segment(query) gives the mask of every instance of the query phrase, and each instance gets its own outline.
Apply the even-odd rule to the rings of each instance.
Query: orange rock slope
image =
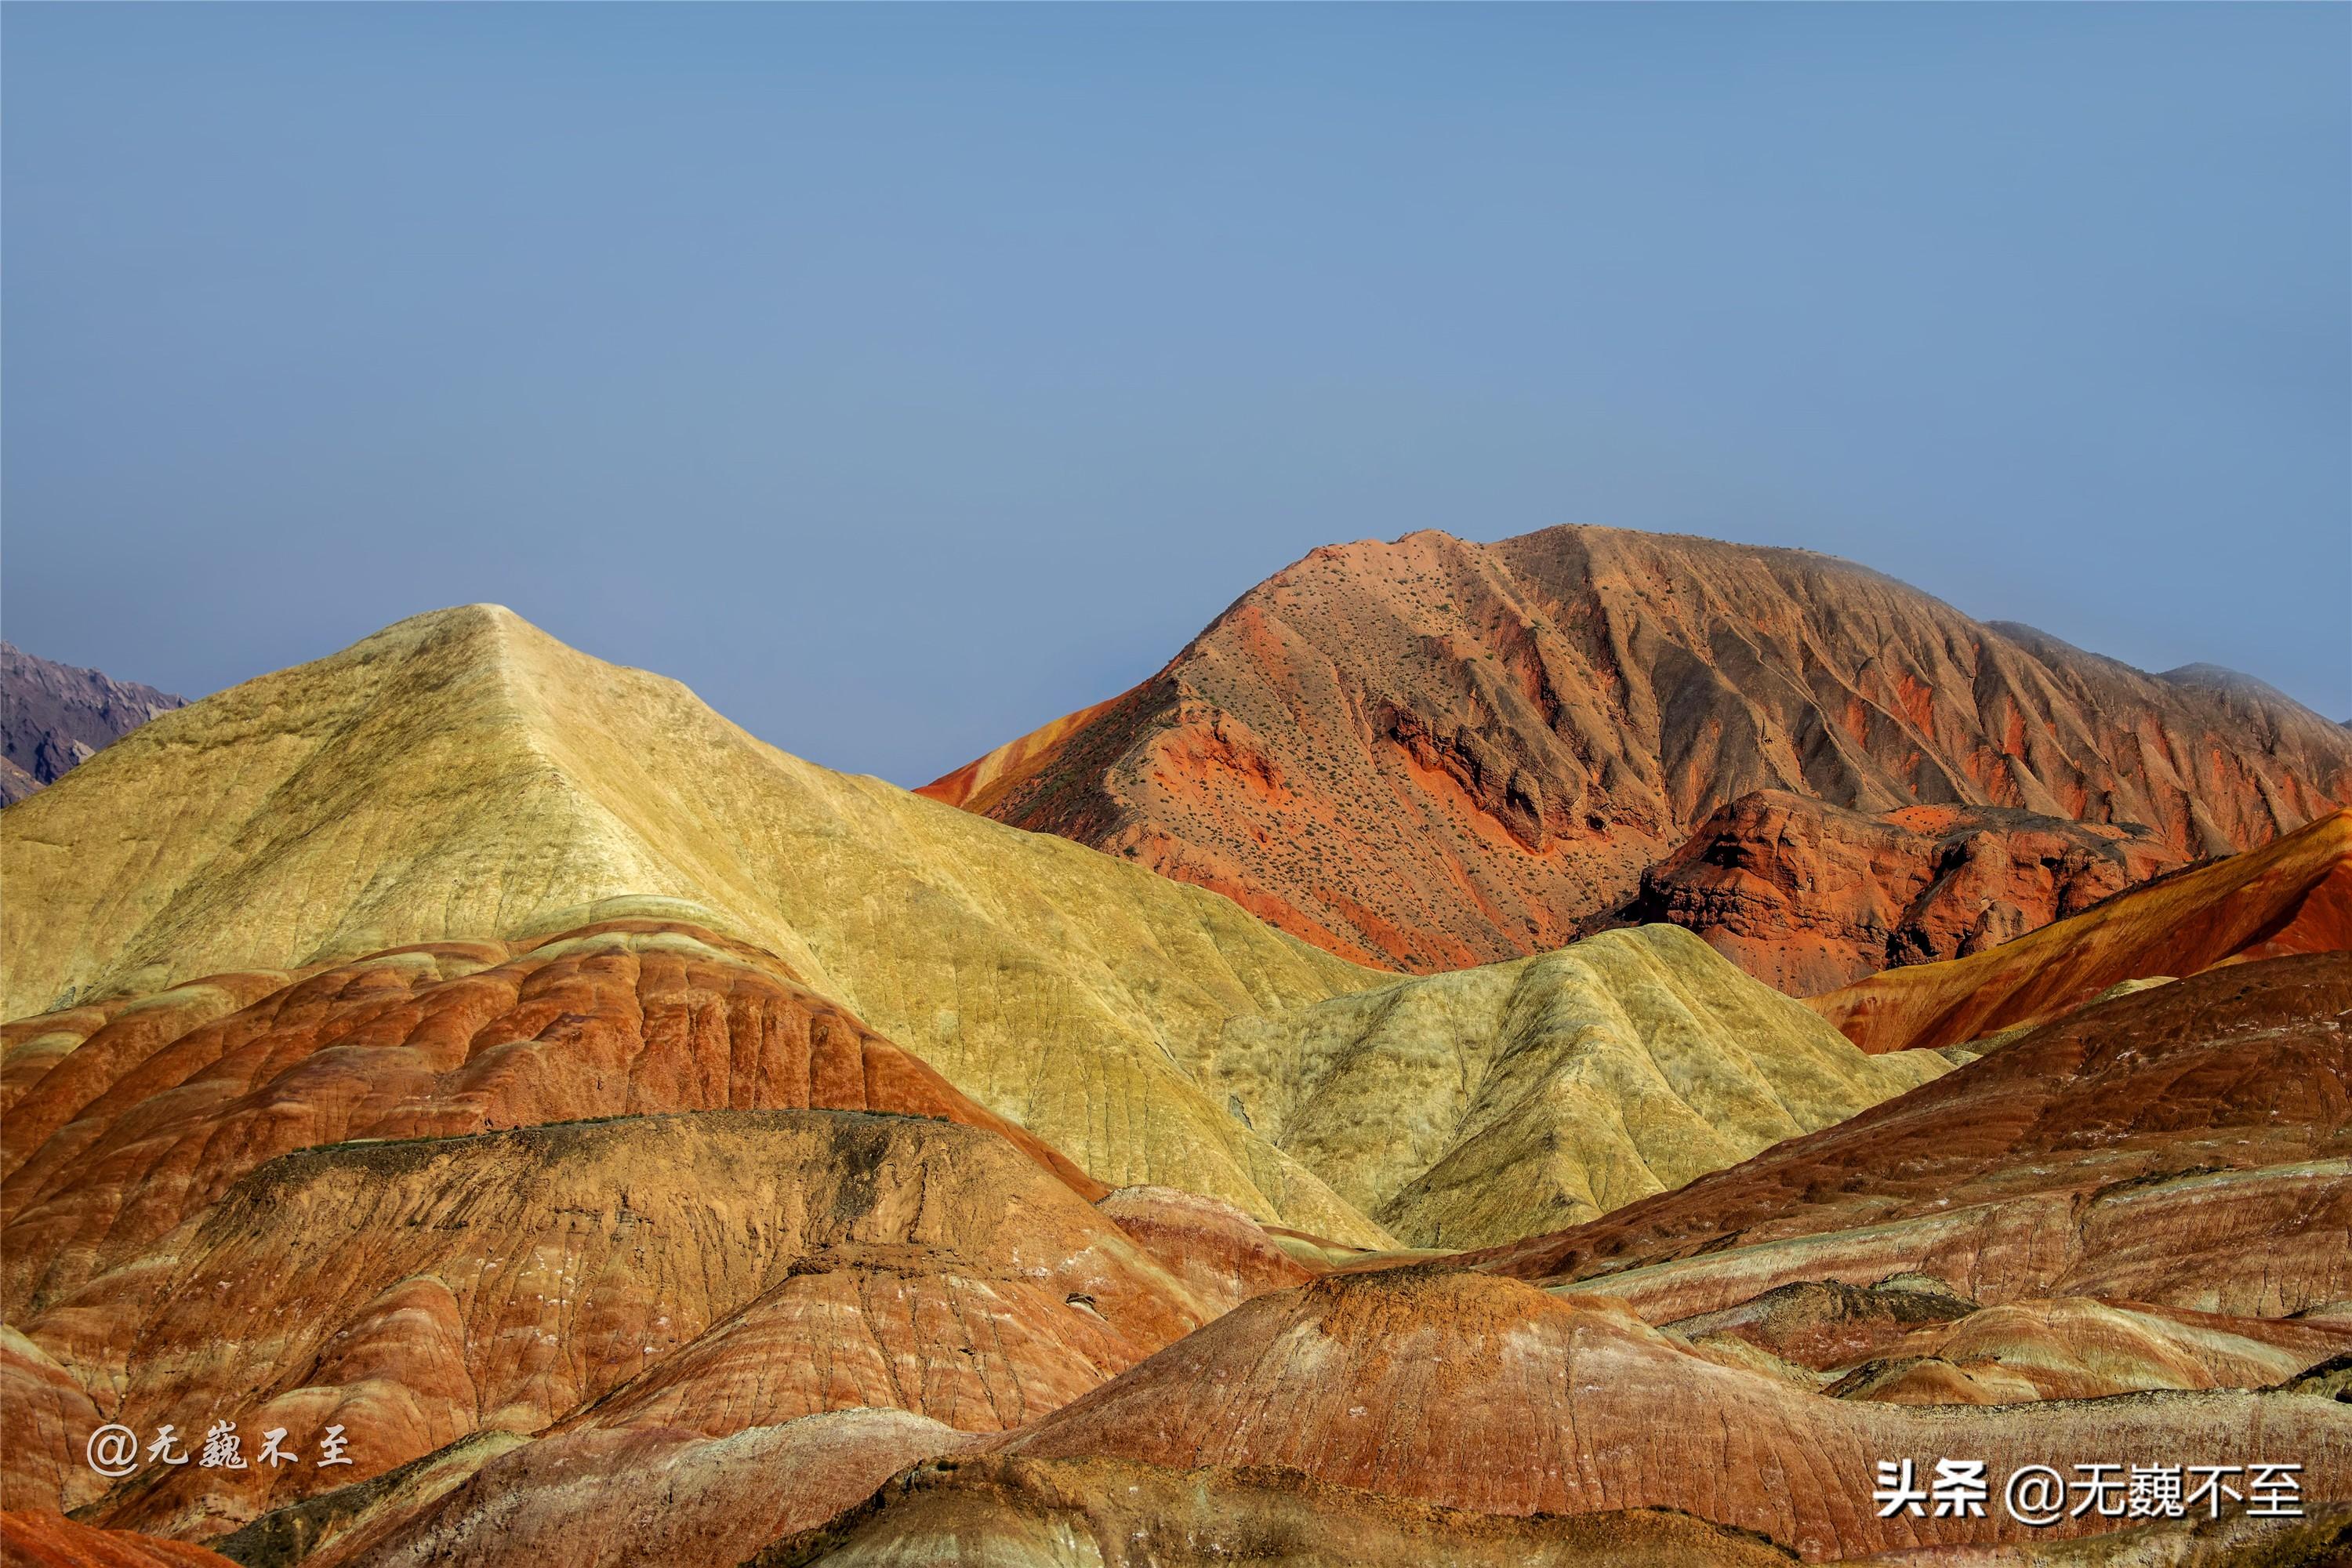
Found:
[[[2193,670],[2150,677],[2021,626],[1982,624],[1879,574],[1814,553],[1567,526],[1486,545],[1432,532],[1321,549],[1248,592],[1148,682],[950,773],[923,792],[1015,825],[1058,833],[1223,893],[1272,922],[1345,956],[1416,971],[1456,967],[1560,946],[1584,921],[1635,897],[1643,869],[1668,856],[1717,808],[1759,790],[1784,791],[1873,816],[1915,805],[1999,805],[2056,819],[2147,826],[2152,842],[2184,858],[2255,847],[2352,799],[2352,734],[2258,684]]]
[[[1641,893],[1614,917],[1637,923],[1667,922],[1693,931],[1750,974],[1800,997],[1824,992],[1897,965],[1972,955],[2091,906],[2109,896],[2186,863],[2187,856],[2142,826],[2072,822],[1996,806],[1918,805],[1871,816],[1780,791],[1747,795],[1714,812],[1678,849],[1643,873]]]
[[[747,1433],[835,1409],[902,1409],[950,1429],[988,1431],[1034,1419],[1212,1315],[1157,1259],[999,1135],[941,1120],[797,1110],[629,1117],[453,1138],[349,1143],[279,1156],[145,1250],[27,1314],[23,1335],[84,1384],[102,1416],[146,1433],[169,1421],[192,1443],[215,1421],[232,1421],[255,1447],[272,1427],[289,1431],[305,1462],[282,1469],[146,1466],[86,1507],[99,1522],[200,1540],[342,1482],[362,1482],[481,1431],[535,1436],[529,1449],[489,1458],[487,1470],[554,1466],[560,1457],[629,1451],[629,1432],[740,1455]],[[330,1425],[349,1433],[351,1467],[332,1472],[311,1462]]]
[[[1887,971],[1807,1001],[1858,1045],[1872,1052],[1955,1045],[2050,1018],[2123,982],[2196,973],[2219,964],[2275,955],[2352,950],[2352,811],[2336,811],[2263,848],[2166,877],[2012,942],[1960,958]]]
[[[8,1506],[77,1509],[94,1522],[205,1540],[273,1513],[270,1540],[385,1537],[480,1472],[504,1537],[532,1483],[608,1470],[613,1489],[701,1487],[732,1562],[774,1534],[817,1521],[908,1461],[1045,1414],[1251,1293],[1305,1275],[1236,1209],[1178,1194],[1129,1194],[1108,1213],[1092,1205],[1107,1190],[1039,1140],[982,1110],[757,949],[678,922],[626,920],[528,943],[443,942],[305,973],[220,975],[156,997],[79,1009],[9,1026],[0,1388]],[[150,1466],[112,1485],[82,1463],[82,1444],[100,1422],[175,1426],[191,1450],[215,1420],[234,1421],[251,1452],[278,1426],[310,1458],[330,1425],[349,1433],[348,1468]],[[804,1416],[887,1410],[892,1418],[788,1433]],[[801,1481],[761,1491],[760,1471],[789,1454]]]
[[[1879,1517],[1871,1499],[1878,1462],[1909,1460],[1925,1475],[1942,1458],[1983,1459],[1996,1487],[2021,1466],[2096,1464],[2302,1464],[2312,1497],[2340,1497],[2352,1484],[2352,1426],[2335,1401],[2292,1391],[2170,1393],[2065,1404],[1933,1410],[1826,1397],[1760,1372],[1710,1362],[1615,1303],[1558,1297],[1518,1281],[1468,1272],[1412,1268],[1336,1278],[1251,1301],[1040,1422],[985,1446],[1031,1458],[1108,1458],[1169,1467],[1278,1465],[1321,1481],[1443,1506],[1509,1516],[1660,1507],[1765,1533],[1812,1560],[1924,1545],[2059,1537],[2116,1527],[2094,1512],[2034,1531],[1994,1506],[1987,1518]]]
[[[0,1215],[8,1252],[0,1294],[12,1321],[150,1246],[263,1162],[293,1151],[353,1140],[436,1137],[591,1117],[712,1109],[835,1108],[947,1117],[1003,1134],[1088,1200],[1107,1191],[1055,1151],[974,1103],[836,1005],[802,987],[779,959],[703,929],[669,922],[622,920],[524,944],[447,942],[396,950],[297,978],[281,975],[221,975],[131,1004],[79,1009],[7,1025],[6,1136],[0,1142]]]
[[[0,1560],[12,1568],[237,1568],[232,1561],[197,1545],[83,1526],[50,1510],[13,1510],[0,1514]]]

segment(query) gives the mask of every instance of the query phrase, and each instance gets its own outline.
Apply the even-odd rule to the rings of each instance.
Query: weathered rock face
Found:
[[[233,971],[307,969],[408,944],[537,937],[626,915],[685,921],[749,941],[1001,1116],[1020,1123],[1114,1185],[1156,1182],[1228,1199],[1252,1214],[1358,1245],[1391,1240],[1205,1096],[1192,1074],[1229,1017],[1324,998],[1378,978],[1253,921],[1225,900],[1049,837],[1020,834],[885,784],[811,766],[750,738],[672,681],[587,658],[492,605],[405,621],[330,658],[254,680],[163,716],[0,818],[0,977],[6,1016],[74,1007]]]
[[[237,1564],[205,1548],[184,1542],[150,1538],[132,1532],[97,1529],[79,1524],[53,1511],[15,1510],[0,1513],[0,1559],[15,1568],[238,1568]]]
[[[101,1522],[203,1537],[339,1483],[363,1481],[480,1429],[535,1434],[592,1452],[620,1428],[723,1436],[833,1409],[891,1405],[970,1431],[1028,1421],[1197,1325],[1210,1310],[1069,1186],[999,1134],[946,1121],[850,1111],[709,1111],[305,1150],[263,1163],[163,1238],[68,1293],[48,1293],[21,1323],[26,1339],[74,1373],[109,1420],[194,1432],[224,1419],[248,1434],[286,1427],[299,1444],[334,1423],[351,1436],[349,1469],[143,1468],[95,1505]],[[554,1456],[516,1454],[488,1461],[533,1467]]]
[[[1747,977],[1687,931],[1657,926],[1601,933],[1551,954],[1377,987],[1275,1017],[1230,1024],[1206,1081],[1263,1135],[1325,1177],[1342,1196],[1413,1246],[1486,1246],[1577,1222],[1738,1162],[1779,1141],[1833,1122],[1935,1077],[1949,1065],[1932,1052],[1868,1057],[1804,1006]]]
[[[712,1437],[660,1425],[585,1428],[533,1442],[492,1463],[448,1495],[390,1524],[340,1538],[304,1563],[304,1568],[521,1568],[560,1563],[570,1568],[733,1568],[771,1541],[813,1528],[867,1498],[892,1475],[919,1461],[959,1451],[975,1439],[933,1420],[897,1408],[852,1408]]]
[[[1678,849],[1643,873],[1640,895],[1617,913],[1622,921],[1669,922],[1697,933],[1743,970],[1791,994],[1807,995],[1836,988],[1893,966],[1972,955],[2091,906],[2188,860],[2185,854],[2138,825],[2080,823],[1995,806],[1921,805],[1873,816],[1773,790],[1745,795],[1714,811]]]
[[[2237,964],[2084,1007],[1849,1121],[1573,1229],[1468,1256],[1478,1267],[1628,1298],[1656,1322],[1726,1310],[1786,1283],[1828,1279],[1860,1285],[1914,1271],[1985,1304],[2077,1296],[2253,1318],[2281,1318],[2352,1299],[2352,954],[2331,952]]]
[[[8,1251],[0,1300],[15,1319],[136,1258],[262,1163],[293,1151],[362,1139],[442,1137],[546,1122],[683,1110],[825,1108],[944,1117],[1000,1133],[1087,1200],[1106,1191],[1055,1151],[977,1105],[837,1005],[804,989],[774,957],[703,929],[669,921],[606,921],[531,944],[446,943],[406,949],[327,969],[235,1005],[280,976],[224,975],[125,1007],[87,1009],[6,1026],[12,1076],[20,1047],[45,1069],[15,1084],[0,1157],[0,1215]]]
[[[102,1495],[107,1482],[83,1462],[83,1444],[104,1420],[90,1396],[69,1371],[13,1328],[0,1324],[0,1415],[5,1415],[7,1441],[0,1454],[0,1501],[11,1508],[77,1508]]]
[[[1249,1302],[1037,1424],[987,1444],[997,1451],[1040,1458],[1113,1458],[1170,1467],[1270,1465],[1297,1468],[1317,1480],[1501,1515],[1665,1506],[1768,1534],[1812,1560],[1908,1546],[2019,1539],[2035,1533],[1995,1508],[1987,1519],[1876,1518],[1869,1495],[1876,1462],[1909,1458],[1927,1474],[1938,1458],[1981,1458],[1997,1479],[2025,1464],[2113,1463],[2116,1451],[2146,1457],[2139,1463],[2304,1463],[2312,1497],[2338,1497],[2352,1481],[2352,1424],[2333,1401],[2285,1391],[2149,1394],[2102,1401],[1931,1411],[1827,1396],[1696,1354],[1616,1304],[1563,1299],[1515,1281],[1473,1273],[1412,1268],[1336,1277]],[[2113,1525],[2094,1516],[2062,1521],[2040,1535],[2078,1534]]]
[[[1957,1045],[2051,1018],[2125,982],[2195,973],[2220,964],[2294,953],[2352,950],[2352,811],[2335,812],[2259,850],[2179,872],[2000,946],[1960,958],[1887,971],[1807,1001],[1865,1050],[1875,1052]]]
[[[918,1468],[862,1506],[818,1529],[775,1543],[744,1568],[915,1568],[919,1564],[968,1564],[991,1568],[1208,1568],[1241,1561],[1277,1568],[1416,1568],[1437,1563],[1465,1568],[1785,1568],[1793,1555],[1752,1535],[1663,1510],[1629,1510],[1534,1521],[1448,1509],[1318,1482],[1289,1469],[1204,1468],[1182,1471],[1116,1459],[1039,1459],[981,1455],[940,1460]]]
[[[1982,624],[1891,579],[1822,555],[1569,526],[1484,545],[1430,532],[1321,549],[1250,591],[1147,683],[948,774],[926,792],[1000,820],[1063,835],[1207,888],[1338,954],[1417,971],[1458,967],[1560,946],[1584,920],[1634,897],[1642,869],[1674,852],[1716,808],[1759,790],[1784,791],[1874,816],[1910,805],[1993,805],[2096,824],[2144,823],[2170,852],[2187,858],[2253,847],[2352,799],[2352,734],[2254,682],[2145,675],[2021,626]]]
[[[1790,1381],[1841,1397],[1905,1404],[2006,1404],[2149,1391],[2266,1386],[2283,1384],[2352,1349],[2352,1323],[2229,1316],[2082,1298],[2015,1301],[1989,1308],[1958,1299],[1923,1277],[1898,1278],[1868,1289],[1823,1280],[1781,1286],[1732,1308],[1669,1322],[1664,1327],[1727,1363],[1806,1373]],[[1741,1347],[1764,1352],[1767,1361],[1740,1353]]]
[[[1273,1237],[1231,1205],[1168,1188],[1131,1187],[1118,1190],[1097,1202],[1097,1209],[1172,1271],[1199,1299],[1220,1312],[1256,1295],[1301,1284],[1320,1272],[1286,1252]]]
[[[96,670],[66,666],[31,656],[0,640],[0,806],[16,802],[49,784],[99,750],[161,713],[184,706],[186,700],[149,687],[118,681]]]
[[[2237,1515],[2159,1521],[2072,1541],[1941,1549],[1923,1553],[1895,1553],[1853,1560],[1847,1568],[2340,1568],[2352,1552],[2352,1504],[2307,1506],[2305,1518],[2280,1518]]]

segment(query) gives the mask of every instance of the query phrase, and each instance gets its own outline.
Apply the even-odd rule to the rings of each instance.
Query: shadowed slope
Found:
[[[1687,931],[1655,926],[1605,933],[1549,955],[1377,987],[1269,1019],[1242,1019],[1230,1026],[1207,1084],[1231,1096],[1255,1130],[1326,1177],[1343,1196],[1416,1247],[1489,1245],[1582,1220],[1744,1159],[1769,1144],[1838,1121],[1948,1069],[1932,1052],[1874,1058],[1856,1049],[1808,1009],[1744,975]]]
[[[2264,847],[2184,871],[2118,895],[2089,910],[1973,956],[1890,971],[1807,1001],[1864,1049],[1875,1052],[1956,1044],[2052,1017],[2130,979],[2191,974],[2224,963],[2290,954],[2352,950],[2352,810],[2335,812]]]
[[[2252,848],[2352,799],[2352,734],[2256,684],[2150,676],[2020,626],[1987,625],[1870,570],[1811,553],[1587,527],[1561,527],[1485,545],[1431,531],[1320,549],[1248,592],[1143,686],[1007,745],[926,789],[1001,820],[1061,834],[1210,889],[1339,954],[1427,972],[1559,947],[1583,920],[1633,898],[1642,870],[1676,848],[1716,807],[1757,790],[1783,790],[1872,815],[1915,805],[1993,805],[2058,818],[2143,825],[2183,858]]]
[[[1153,1181],[1211,1194],[1339,1239],[1381,1245],[1382,1235],[1202,1095],[1189,1074],[1227,1016],[1317,999],[1366,982],[1366,973],[1259,924],[1223,900],[1047,837],[1019,834],[872,780],[836,774],[775,752],[712,713],[677,683],[585,658],[497,607],[477,606],[408,620],[325,660],[265,677],[163,717],[0,819],[8,895],[0,921],[9,1014],[60,1007],[209,973],[308,966],[418,942],[535,935],[625,914],[680,918],[729,931],[779,956],[810,988],[839,1001],[971,1094],[1114,1184]]]

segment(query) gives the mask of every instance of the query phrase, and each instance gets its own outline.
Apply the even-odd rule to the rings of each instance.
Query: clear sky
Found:
[[[2148,668],[2210,660],[2253,672],[2337,719],[2352,713],[2351,8],[2341,5],[1438,7],[48,6],[5,7],[5,395],[0,634],[35,652],[197,696],[440,605],[495,599],[593,654],[674,674],[752,731],[812,759],[916,784],[1023,730],[1140,679],[1248,585],[1318,543],[1433,528],[1488,540],[1570,520],[1807,546],[1867,562],[1983,616],[2019,619]]]

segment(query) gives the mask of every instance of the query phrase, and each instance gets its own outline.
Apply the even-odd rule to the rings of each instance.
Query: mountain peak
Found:
[[[1145,684],[995,750],[924,792],[1024,827],[1054,832],[1225,894],[1261,917],[1352,961],[1428,972],[1559,947],[1588,920],[1631,900],[1641,878],[1718,808],[1755,791],[1784,791],[1864,814],[1931,805],[2015,808],[2063,822],[2142,823],[2183,858],[2256,846],[2352,797],[2352,752],[2342,730],[2272,694],[2228,706],[2023,627],[1982,623],[1899,581],[1833,556],[1569,523],[1485,545],[1432,531],[1317,550],[1247,592]]]

